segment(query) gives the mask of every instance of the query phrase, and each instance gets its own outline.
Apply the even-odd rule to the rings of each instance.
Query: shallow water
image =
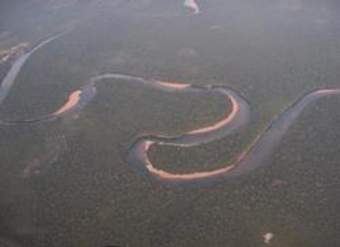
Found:
[[[269,162],[247,175],[223,182],[208,188],[167,188],[142,176],[126,162],[126,151],[136,137],[144,133],[160,133],[166,135],[175,135],[215,123],[227,111],[224,99],[214,94],[170,94],[118,80],[105,80],[97,85],[97,95],[89,105],[76,114],[43,125],[1,126],[0,233],[0,243],[5,246],[77,246],[101,247],[106,245],[129,246],[227,246],[254,247],[267,245],[263,236],[267,233],[273,233],[269,246],[339,246],[340,204],[339,128],[340,114],[338,110],[340,98],[336,96],[323,99],[307,107],[285,136]],[[218,168],[235,157],[266,127],[269,122],[295,100],[313,89],[338,87],[340,75],[340,5],[334,0],[318,1],[314,0],[196,1],[201,13],[195,14],[180,1],[81,1],[50,1],[46,3],[37,0],[11,6],[10,2],[0,9],[0,50],[6,50],[26,42],[32,47],[49,36],[73,27],[72,31],[37,51],[22,68],[7,98],[0,106],[1,119],[30,119],[53,112],[67,100],[70,93],[84,85],[89,78],[104,73],[128,74],[158,80],[199,85],[218,84],[232,87],[248,100],[251,108],[251,121],[247,129],[217,141],[189,148],[157,146],[150,151],[150,159],[162,169],[175,172],[201,171]],[[11,64],[0,64],[0,78],[4,77]]]

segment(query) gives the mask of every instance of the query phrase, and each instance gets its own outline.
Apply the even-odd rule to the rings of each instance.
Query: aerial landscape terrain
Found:
[[[0,3],[0,157],[0,247],[207,247],[303,247],[340,246],[340,66],[340,3],[336,0],[113,0],[38,0],[16,1],[5,0]]]

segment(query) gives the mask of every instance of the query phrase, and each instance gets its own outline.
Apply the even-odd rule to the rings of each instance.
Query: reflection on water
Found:
[[[207,188],[166,188],[141,177],[126,161],[126,150],[141,133],[157,133],[175,135],[215,123],[225,113],[225,98],[212,94],[171,94],[116,80],[108,80],[97,85],[97,95],[90,104],[75,115],[43,124],[11,126],[1,126],[0,244],[7,246],[184,246],[339,246],[339,185],[340,181],[339,154],[339,96],[325,98],[307,108],[286,134],[271,160],[267,164],[247,175]],[[128,74],[163,81],[166,88],[173,81],[200,86],[215,84],[229,86],[240,92],[249,102],[252,112],[250,125],[246,130],[207,144],[184,149],[173,146],[150,149],[150,158],[159,168],[170,171],[199,171],[217,169],[240,153],[271,120],[297,98],[316,88],[335,88],[339,86],[340,6],[336,0],[305,0],[185,1],[198,4],[200,14],[195,15],[180,1],[147,0],[143,1],[98,0],[78,1],[49,1],[31,0],[24,3],[3,2],[0,8],[0,46],[1,58],[8,56],[0,65],[0,79],[4,78],[20,49],[13,48],[27,44],[24,50],[31,48],[45,38],[74,26],[71,32],[39,49],[22,68],[6,99],[0,106],[0,119],[32,119],[53,112],[66,102],[70,94],[85,85],[89,78],[106,73]],[[76,94],[60,111],[72,107]]]
[[[184,2],[184,6],[188,7],[189,8],[193,11],[194,14],[199,14],[200,12],[199,6],[198,5],[195,0],[185,0]]]

